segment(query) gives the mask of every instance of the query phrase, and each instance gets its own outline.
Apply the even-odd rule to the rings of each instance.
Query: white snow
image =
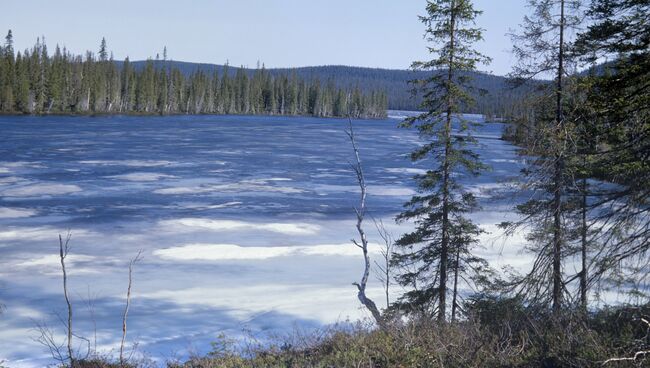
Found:
[[[21,218],[30,217],[36,215],[37,211],[31,209],[27,209],[0,207],[0,219],[7,218]]]
[[[9,197],[30,197],[43,196],[62,195],[75,193],[83,191],[78,185],[51,183],[38,183],[29,185],[21,186],[4,190],[0,194]]]
[[[220,232],[227,231],[259,230],[288,235],[313,235],[319,232],[320,228],[318,225],[303,223],[259,223],[231,220],[216,220],[201,218],[181,218],[183,219],[163,220],[158,222],[158,227],[170,232],[190,232],[199,230]]]
[[[218,261],[241,260],[264,260],[277,257],[296,256],[362,256],[361,250],[351,243],[346,243],[342,244],[331,244],[300,246],[267,246],[259,247],[253,246],[249,247],[231,244],[191,244],[163,249],[155,250],[152,254],[166,260],[183,261]],[[377,244],[369,244],[369,252],[379,254],[381,247]]]

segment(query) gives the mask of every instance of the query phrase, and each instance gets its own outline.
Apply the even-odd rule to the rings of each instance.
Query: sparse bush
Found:
[[[630,344],[646,336],[642,326],[634,323],[639,308],[619,308],[588,315],[568,311],[558,318],[549,311],[525,306],[515,299],[486,298],[472,300],[466,307],[472,317],[454,324],[441,324],[428,318],[393,324],[382,331],[363,324],[347,327],[341,326],[319,331],[310,336],[296,335],[274,341],[278,345],[246,344],[247,349],[238,350],[237,345],[221,336],[215,350],[205,357],[192,359],[173,368],[254,367],[364,367],[369,368],[404,367],[598,367],[611,357],[624,356],[635,346]],[[616,362],[610,366],[641,366],[642,362]]]

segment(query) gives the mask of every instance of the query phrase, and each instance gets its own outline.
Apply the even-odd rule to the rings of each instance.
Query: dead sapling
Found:
[[[67,351],[70,367],[74,367],[74,357],[72,345],[72,338],[73,334],[72,329],[72,324],[73,314],[72,305],[69,296],[67,284],[67,274],[65,262],[70,250],[69,242],[71,238],[71,234],[69,231],[64,240],[60,233],[59,236],[59,245],[60,261],[62,270],[64,298],[66,302],[67,308]]]
[[[127,319],[130,306],[131,299],[132,281],[133,281],[132,277],[134,265],[142,259],[142,250],[140,250],[135,257],[130,260],[128,268],[128,285],[126,297],[126,305],[123,313],[122,326],[122,336],[120,345],[119,356],[119,362],[121,367],[125,367],[126,361],[129,359],[124,359],[124,347],[126,339],[127,331]]]
[[[360,238],[360,243],[355,239],[351,240],[353,244],[362,250],[364,261],[364,270],[360,282],[352,283],[358,288],[358,299],[370,312],[378,325],[383,329],[385,325],[385,321],[375,303],[366,296],[366,287],[370,272],[371,262],[368,253],[368,243],[367,238],[362,226],[366,210],[366,205],[367,189],[359,152],[356,142],[351,119],[349,117],[349,129],[346,133],[350,140],[354,152],[356,164],[350,164],[355,173],[360,190],[360,203],[358,208],[354,208],[357,220],[356,224],[356,228]]]

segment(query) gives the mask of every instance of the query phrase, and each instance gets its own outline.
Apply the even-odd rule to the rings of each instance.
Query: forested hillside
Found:
[[[89,51],[84,56],[75,55],[57,46],[50,55],[47,45],[40,40],[29,50],[19,51],[13,49],[13,35],[9,32],[0,51],[0,112],[7,113],[156,113],[274,114],[328,116],[345,116],[349,113],[355,117],[384,117],[386,109],[405,110],[421,110],[421,91],[414,94],[412,80],[423,80],[431,75],[430,71],[395,70],[344,66],[325,66],[266,69],[263,65],[251,68],[168,60],[165,51],[161,57],[144,61],[114,60],[103,39],[97,54]],[[510,85],[506,77],[496,76],[481,72],[470,72],[475,103],[463,107],[464,112],[484,114],[489,117],[503,117],[517,115],[521,106],[520,97],[530,86],[515,88]]]
[[[117,64],[110,55],[105,40],[102,40],[97,56],[90,51],[83,57],[57,47],[51,56],[46,44],[39,39],[32,49],[15,53],[13,46],[13,36],[10,30],[6,37],[4,46],[0,47],[0,111],[4,113],[25,113],[36,114],[59,113],[128,113],[165,114],[184,113],[312,115],[322,117],[345,116],[377,118],[386,116],[387,98],[383,91],[365,88],[338,87],[331,81],[300,77],[296,73],[282,72],[270,72],[262,68],[254,71],[224,67],[220,70],[200,68],[191,71],[179,68],[177,63],[150,60],[133,64],[127,59]]]
[[[370,94],[374,91],[385,91],[388,99],[388,108],[395,110],[421,110],[421,96],[414,97],[409,80],[421,80],[429,76],[431,72],[406,70],[398,70],[345,66],[315,66],[311,67],[266,69],[272,75],[294,75],[301,79],[308,81],[330,81],[338,88],[351,90],[357,87],[365,94]],[[475,96],[475,105],[465,107],[464,110],[469,113],[482,113],[488,116],[509,116],[517,109],[519,98],[523,93],[529,90],[530,86],[515,88],[508,83],[507,77],[497,76],[481,72],[471,72],[472,83],[476,89]],[[185,75],[190,75],[199,70],[209,74],[216,72],[223,76],[225,65],[155,60],[153,65],[160,66],[167,63],[178,69]],[[135,61],[131,63],[137,70],[145,67],[147,61]],[[258,68],[243,68],[249,76],[253,76]],[[233,77],[238,69],[230,68],[230,73]]]

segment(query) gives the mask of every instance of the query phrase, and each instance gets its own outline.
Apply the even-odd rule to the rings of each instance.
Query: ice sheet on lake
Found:
[[[226,193],[257,192],[279,193],[286,194],[296,194],[303,193],[304,190],[294,187],[275,185],[270,183],[281,181],[288,181],[291,179],[279,178],[271,178],[269,179],[253,179],[241,181],[237,183],[217,184],[205,184],[197,186],[177,186],[154,190],[154,193],[159,194],[173,195],[194,194]]]
[[[344,131],[348,123],[337,119],[235,116],[98,117],[0,117],[0,127],[7,138],[0,163],[0,253],[10,266],[0,268],[0,298],[7,308],[0,331],[0,360],[8,358],[10,367],[45,367],[48,352],[32,341],[35,317],[58,327],[57,313],[65,313],[58,259],[58,235],[72,230],[69,285],[76,309],[76,332],[87,337],[93,330],[90,316],[84,311],[82,299],[90,292],[97,294],[99,347],[112,348],[119,340],[128,262],[141,248],[145,259],[134,268],[133,308],[129,335],[157,359],[178,350],[184,356],[192,345],[198,353],[205,353],[219,331],[235,337],[245,325],[254,331],[284,332],[296,325],[309,328],[338,321],[369,317],[358,301],[352,282],[358,281],[363,265],[362,252],[349,241],[356,236],[354,208],[358,203],[359,189],[349,163],[354,156]],[[368,215],[366,224],[372,260],[380,260],[378,235],[370,218],[382,220],[395,238],[411,229],[409,224],[395,224],[394,217],[414,190],[413,175],[423,173],[431,163],[410,161],[410,153],[420,141],[415,130],[397,129],[398,120],[354,120],[368,186]],[[525,267],[530,258],[519,254],[524,236],[504,239],[495,225],[507,219],[511,198],[496,203],[480,198],[487,211],[471,215],[491,233],[481,234],[482,253],[492,264]],[[516,174],[521,164],[514,148],[505,141],[481,138],[480,154],[495,166],[472,187],[478,193],[499,191],[493,172]],[[372,278],[367,293],[383,304],[381,286]],[[483,126],[480,137],[498,137],[498,125]]]

